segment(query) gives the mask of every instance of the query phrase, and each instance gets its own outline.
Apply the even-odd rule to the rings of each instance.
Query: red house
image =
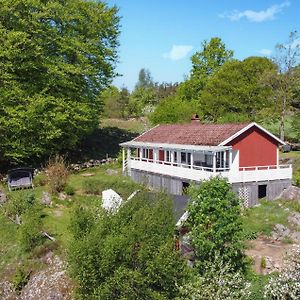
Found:
[[[292,173],[292,165],[279,165],[279,146],[285,143],[256,123],[238,124],[201,124],[196,118],[190,124],[176,125],[160,125],[153,128],[131,141],[121,144],[123,148],[123,170],[136,181],[157,189],[165,189],[169,194],[182,195],[191,182],[200,182],[214,176],[219,176],[227,178],[232,187],[244,201],[244,206],[251,206],[257,203],[258,198],[266,198],[271,200],[279,196],[283,189],[291,185]]]

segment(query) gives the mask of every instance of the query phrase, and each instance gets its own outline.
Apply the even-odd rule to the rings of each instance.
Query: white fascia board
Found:
[[[135,140],[120,144],[122,147],[151,148],[155,149],[174,150],[197,151],[215,152],[229,150],[233,148],[230,146],[216,146],[194,145],[176,144],[158,143],[140,142],[136,142]]]
[[[239,136],[246,131],[254,126],[255,126],[277,141],[281,144],[283,145],[287,144],[286,143],[277,137],[261,126],[254,122],[252,122],[236,133],[221,143],[220,142],[219,146],[223,146],[227,144],[231,141],[238,137]]]

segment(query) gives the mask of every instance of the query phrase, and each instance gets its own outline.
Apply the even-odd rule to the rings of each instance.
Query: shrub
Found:
[[[30,278],[30,272],[29,272],[26,270],[25,270],[24,266],[18,266],[16,270],[15,274],[12,280],[12,283],[15,290],[16,291],[19,293],[25,285],[26,285]]]
[[[50,190],[51,193],[55,194],[63,191],[66,185],[69,173],[64,159],[62,156],[57,155],[53,158],[50,158],[45,171],[47,176],[47,180]]]
[[[32,250],[36,246],[41,244],[43,238],[41,234],[41,227],[42,225],[40,216],[40,212],[36,210],[32,210],[34,211],[27,212],[22,219],[22,223],[19,230],[20,235],[20,239],[21,245],[25,252],[28,252]]]
[[[180,299],[187,300],[205,300],[214,299],[227,300],[252,299],[250,288],[251,287],[250,283],[245,280],[242,273],[238,272],[234,272],[233,268],[228,263],[224,263],[220,256],[216,254],[215,260],[211,262],[206,262],[203,266],[203,275],[195,276],[192,281],[181,287],[180,292]]]
[[[267,268],[266,267],[266,259],[263,255],[263,257],[261,257],[260,267],[263,269]]]
[[[19,217],[23,214],[33,209],[33,207],[37,205],[35,198],[35,197],[32,191],[28,192],[29,191],[20,191],[9,194],[9,201],[6,203],[5,208],[6,214],[13,218],[15,218],[17,214]]]
[[[201,264],[214,258],[216,253],[220,253],[223,259],[229,262],[238,269],[245,267],[245,256],[243,252],[243,246],[241,237],[242,233],[242,223],[240,213],[239,199],[232,190],[229,183],[221,178],[217,177],[208,181],[204,181],[200,186],[192,186],[189,190],[189,194],[191,198],[190,204],[188,208],[189,215],[188,222],[191,232],[192,244],[196,255],[197,263],[197,268],[201,274],[202,270]]]
[[[265,292],[264,296],[268,299],[290,299],[294,300],[299,299],[300,295],[300,244],[293,249],[285,259],[283,269],[281,273],[277,276],[271,277],[268,283],[265,287]]]
[[[72,186],[68,185],[66,185],[64,189],[65,193],[70,196],[74,195],[75,194],[75,190]]]
[[[90,179],[83,182],[83,189],[85,193],[90,194],[97,195],[101,193],[101,181],[96,179]]]
[[[42,173],[38,174],[38,175],[34,177],[33,182],[34,186],[45,186],[47,183],[47,178],[45,174],[46,173]]]

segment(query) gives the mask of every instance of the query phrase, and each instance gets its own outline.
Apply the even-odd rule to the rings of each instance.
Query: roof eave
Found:
[[[286,143],[271,133],[267,130],[263,128],[263,127],[259,125],[255,122],[252,122],[237,132],[233,135],[228,138],[219,144],[219,146],[224,146],[226,145],[233,140],[254,126],[255,126],[264,132],[278,142],[279,144],[283,145],[287,144]]]

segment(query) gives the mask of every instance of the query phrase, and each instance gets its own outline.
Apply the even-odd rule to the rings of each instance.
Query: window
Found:
[[[149,149],[142,149],[142,158],[148,159],[149,157]]]
[[[181,152],[181,163],[184,164],[190,165],[191,163],[191,153]]]
[[[175,150],[174,155],[174,161],[176,164],[177,160],[177,152]]]
[[[165,150],[165,161],[167,162],[171,162],[171,152],[167,150],[166,152]]]
[[[187,162],[187,156],[185,152],[181,152],[181,163],[186,164]]]

